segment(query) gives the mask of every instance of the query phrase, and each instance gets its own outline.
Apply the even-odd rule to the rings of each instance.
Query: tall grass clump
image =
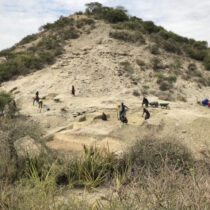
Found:
[[[106,181],[109,180],[112,175],[114,171],[114,167],[117,160],[117,159],[114,153],[110,152],[109,149],[101,149],[94,147],[86,148],[88,147],[84,146],[84,152],[82,156],[78,158],[74,158],[68,163],[66,167],[66,178],[68,178],[69,185],[72,187],[84,187],[87,189],[92,189],[102,184]],[[58,181],[62,182],[62,177],[65,178],[64,177],[63,173],[61,177],[57,176],[57,181]]]

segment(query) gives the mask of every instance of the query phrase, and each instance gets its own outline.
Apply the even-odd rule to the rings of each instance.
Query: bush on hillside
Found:
[[[89,15],[93,15],[96,17],[94,18],[103,19],[111,23],[116,23],[126,21],[130,18],[128,16],[126,13],[127,11],[122,7],[113,8],[111,7],[105,7],[101,4],[97,2],[93,2],[86,4],[86,14]]]
[[[112,9],[110,10],[106,13],[105,18],[108,22],[112,23],[116,23],[126,21],[128,21],[129,18],[128,17],[124,11],[119,9]]]
[[[171,39],[177,42],[182,43],[188,43],[188,39],[185,37],[180,36],[170,31],[168,31],[164,29],[163,29],[159,31],[158,34],[159,36],[166,40]]]
[[[89,18],[83,18],[76,21],[76,26],[79,28],[81,28],[86,25],[95,25],[95,21],[93,19]]]
[[[79,36],[79,32],[74,28],[73,28],[63,31],[62,36],[64,40],[73,39],[77,39]]]
[[[162,43],[163,49],[167,51],[167,52],[178,53],[176,54],[181,54],[181,52],[180,48],[176,42],[172,39],[171,38],[166,41],[163,41]]]
[[[41,65],[48,64],[53,64],[55,59],[55,58],[52,52],[46,51],[41,51],[40,53],[39,51],[38,57],[39,55],[39,60]]]
[[[8,59],[11,57],[12,57],[13,53],[14,47],[6,49],[5,49],[1,51],[0,52],[0,57],[4,57]]]
[[[204,65],[206,69],[206,70],[210,70],[210,55],[207,55],[204,60]]]
[[[0,94],[0,111],[3,113],[6,106],[7,105],[13,100],[13,98],[11,94],[3,91],[1,91]]]
[[[134,70],[130,62],[126,61],[122,62],[120,64],[123,68],[124,71],[130,74],[131,74],[135,71]]]
[[[191,62],[188,66],[188,70],[191,71],[196,71],[197,69],[197,68],[196,64],[192,63]]]
[[[188,45],[190,46],[186,46],[185,45],[184,50],[187,55],[188,56],[193,59],[200,61],[203,61],[205,58],[207,54],[207,51],[203,49],[200,50],[200,49],[193,48],[192,45]]]
[[[130,21],[121,22],[113,25],[112,27],[116,29],[124,29],[136,31],[144,32],[144,29],[142,23],[138,21],[132,21],[128,20]]]
[[[135,43],[137,42],[142,44],[145,43],[145,40],[141,33],[138,32],[132,33],[124,31],[113,31],[115,32],[110,32],[110,34],[109,34],[111,38],[113,38],[125,41],[126,42],[130,42]]]
[[[155,57],[151,59],[151,61],[152,67],[154,71],[157,71],[163,68],[163,66],[161,60],[157,57]]]
[[[159,47],[157,44],[153,44],[149,46],[149,49],[152,54],[156,55],[160,54]]]
[[[23,38],[18,44],[21,45],[26,44],[33,41],[37,39],[38,35],[37,37],[37,34],[31,34],[33,35],[29,35]]]
[[[75,21],[73,18],[65,17],[61,16],[58,20],[53,23],[48,23],[44,25],[39,28],[40,31],[44,30],[57,29],[61,29],[67,26],[73,26]]]
[[[174,63],[172,64],[175,69],[180,69],[182,67],[182,63],[180,59],[176,58],[174,61]]]
[[[156,72],[155,77],[159,78],[158,79],[157,83],[159,84],[163,79],[163,81],[167,81],[171,83],[172,83],[176,82],[177,78],[175,75],[173,75],[165,76],[165,75],[161,73],[157,73]]]
[[[59,46],[59,44],[55,38],[56,37],[44,37],[43,39],[42,37],[42,41],[41,39],[37,45],[37,48],[42,49],[48,50],[52,50],[57,47]]]
[[[156,33],[160,31],[161,28],[157,26],[151,21],[144,21],[143,24],[144,29],[150,34],[152,33]]]

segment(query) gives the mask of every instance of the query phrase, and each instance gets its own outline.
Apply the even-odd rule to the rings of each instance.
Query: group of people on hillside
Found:
[[[128,123],[128,120],[126,116],[126,113],[129,108],[122,102],[120,105],[117,105],[118,111],[118,120],[119,120],[124,123]],[[145,96],[142,101],[142,102],[143,112],[142,117],[143,117],[145,113],[145,120],[149,119],[150,118],[150,114],[148,110],[146,109],[149,105],[149,102],[147,98]],[[39,107],[41,113],[41,111],[43,106],[43,102],[41,98],[39,96],[39,91],[37,91],[33,100],[33,106],[36,101],[38,103],[38,107]],[[107,119],[107,115],[103,112],[101,116],[101,119],[106,121]],[[72,84],[71,94],[74,96],[75,96],[75,88]],[[51,109],[47,109],[48,112]],[[143,107],[144,106],[145,104],[145,107]]]
[[[126,117],[126,112],[129,108],[122,102],[118,107],[118,120],[119,120],[124,123],[127,123],[128,121]],[[150,118],[150,114],[148,110],[145,107],[147,107],[148,107],[149,103],[148,99],[144,97],[142,102],[143,111],[142,116],[142,118],[145,114],[145,120],[149,119]],[[145,106],[144,108],[143,106],[145,105]]]
[[[40,112],[41,112],[43,105],[43,101],[39,96],[39,91],[36,91],[35,95],[33,99],[33,106],[35,102],[37,103],[40,110]],[[75,88],[72,84],[72,87],[71,92],[74,97],[75,95]],[[45,105],[47,111],[51,110],[50,109],[49,107]]]

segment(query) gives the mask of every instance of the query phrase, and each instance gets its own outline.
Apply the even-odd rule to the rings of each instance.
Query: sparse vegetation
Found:
[[[26,44],[33,41],[37,39],[38,35],[36,34],[31,34],[33,35],[29,35],[23,38],[18,44],[21,45]]]
[[[149,46],[149,49],[152,54],[156,55],[160,54],[159,48],[157,44],[153,44]]]
[[[137,66],[138,64],[141,68],[142,67],[146,65],[144,61],[139,59],[136,59]]]
[[[49,209],[52,203],[54,208],[58,208],[72,207],[69,209],[136,209],[137,207],[141,209],[149,208],[156,209],[160,207],[168,208],[183,209],[188,207],[205,209],[210,205],[208,197],[209,195],[208,183],[209,165],[209,159],[196,161],[192,156],[190,152],[180,143],[175,141],[172,142],[149,139],[149,138],[142,141],[138,141],[122,156],[118,157],[106,150],[101,150],[94,148],[88,148],[84,147],[84,154],[81,159],[73,160],[64,166],[62,162],[55,162],[51,163],[45,159],[45,165],[42,161],[28,160],[22,166],[22,173],[26,175],[13,186],[9,185],[8,181],[3,181],[1,176],[0,201],[1,208],[18,209],[36,208]],[[77,187],[84,186],[90,189],[102,184],[111,179],[111,184],[117,191],[116,195],[109,198],[102,202],[100,201],[92,203],[84,200],[79,200],[73,196],[66,201],[57,198],[62,195],[61,184]]]
[[[176,82],[177,79],[178,78],[174,75],[165,76],[164,74],[160,73],[156,73],[154,76],[158,78],[158,80],[164,80],[169,82],[172,83]]]
[[[9,93],[1,91],[0,94],[0,110],[2,114],[3,114],[5,107],[5,106],[9,104],[13,99],[12,95]]]
[[[168,52],[176,53],[177,54],[181,54],[181,52],[180,48],[177,44],[173,39],[168,39],[167,41],[163,41],[162,43],[163,49],[164,49]]]
[[[205,57],[204,61],[204,65],[206,69],[206,70],[210,70],[210,56],[209,55]]]
[[[175,69],[180,69],[182,67],[182,63],[180,59],[176,58],[174,61],[173,66]]]
[[[131,63],[127,62],[129,61],[123,61],[125,62],[121,62],[120,65],[122,66],[125,73],[132,74],[134,71],[133,67],[132,67]]]
[[[47,35],[43,34],[40,36],[37,34],[30,35],[24,38],[18,45],[22,45],[30,42],[37,39],[39,37],[40,41],[27,49],[20,52],[15,52],[14,48],[7,49],[0,52],[0,56],[6,57],[7,61],[0,64],[0,82],[7,81],[15,76],[28,74],[29,73],[41,69],[46,65],[50,65],[54,63],[57,56],[61,55],[64,51],[65,41],[71,39],[75,39],[79,37],[81,32],[78,31],[77,28],[82,27],[86,25],[90,26],[88,30],[92,29],[95,23],[94,19],[86,18],[80,19],[76,21],[72,18],[65,17],[61,17],[53,23],[49,23],[45,25],[40,28],[41,31],[47,31],[51,32]]]
[[[110,32],[110,37],[113,38],[125,41],[126,42],[136,43],[137,42],[141,44],[144,44],[145,42],[145,40],[141,33],[135,32],[136,33],[132,33],[124,31],[113,31],[115,32]]]
[[[163,68],[163,66],[161,60],[157,57],[155,57],[151,59],[152,67],[154,71],[158,71]]]

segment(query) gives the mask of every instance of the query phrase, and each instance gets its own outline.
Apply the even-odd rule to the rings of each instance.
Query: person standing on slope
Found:
[[[144,103],[147,108],[149,104],[149,103],[148,99],[145,97],[143,97],[142,103],[142,107],[143,107]]]
[[[150,114],[149,111],[145,108],[143,108],[143,112],[142,116],[143,118],[144,114],[147,114],[145,116],[145,120],[146,120],[150,118]]]
[[[121,103],[121,105],[119,107],[119,118],[121,121],[123,117],[124,118],[126,114],[126,112],[128,109],[129,108],[125,105],[123,104],[125,103]]]
[[[75,89],[73,85],[72,86],[72,91],[71,91],[73,96],[75,96]]]

